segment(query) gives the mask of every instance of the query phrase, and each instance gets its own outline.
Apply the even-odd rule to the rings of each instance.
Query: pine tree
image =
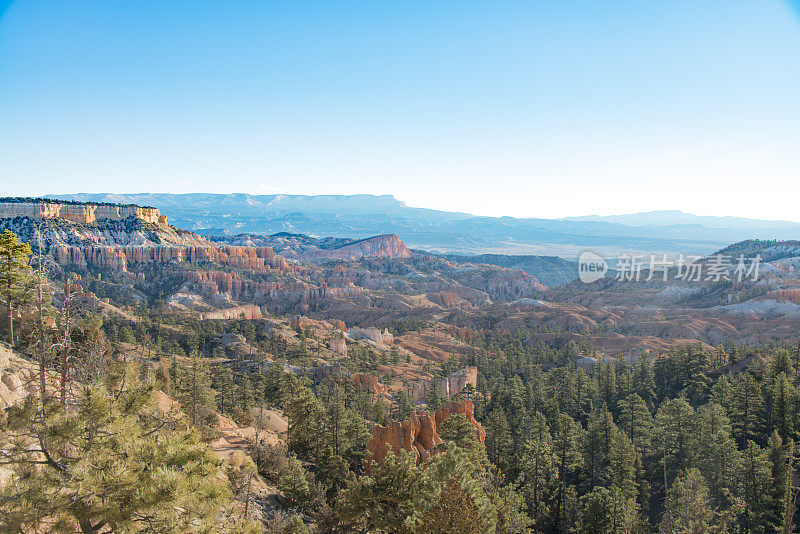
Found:
[[[599,400],[606,405],[608,410],[613,411],[616,409],[617,392],[616,377],[616,365],[609,363],[601,363],[597,365],[598,386]]]
[[[440,435],[446,442],[453,442],[484,469],[487,463],[484,449],[478,440],[478,436],[476,428],[470,423],[465,414],[457,413],[450,416],[447,420],[442,423]]]
[[[732,407],[733,391],[733,387],[726,375],[721,375],[711,389],[711,395],[709,401],[720,405],[730,413]]]
[[[294,380],[290,386],[290,390],[286,396],[284,411],[289,423],[288,436],[288,445],[290,450],[303,457],[315,456],[320,452],[324,444],[325,434],[324,430],[325,410],[321,403],[308,388]]]
[[[431,534],[448,532],[473,533],[492,532],[496,530],[497,512],[485,489],[485,472],[480,462],[471,456],[454,442],[450,442],[444,451],[433,457],[423,471],[426,483],[430,490],[424,510],[421,516],[418,532]]]
[[[303,508],[311,504],[313,496],[312,487],[309,481],[305,470],[300,462],[295,455],[291,455],[287,464],[279,479],[277,486],[283,495],[287,500],[290,506]]]
[[[283,530],[282,530],[281,534],[309,534],[308,529],[302,519],[299,515],[294,515],[287,523]]]
[[[660,459],[668,480],[672,480],[680,472],[691,466],[691,456],[694,451],[694,444],[697,434],[697,428],[694,410],[683,398],[666,400],[661,404],[656,415],[655,422],[654,434],[657,445],[653,446],[654,452]]]
[[[230,413],[233,403],[234,378],[230,367],[226,365],[220,365],[216,370],[213,376],[213,387],[216,391],[216,395],[217,407],[222,415]]]
[[[414,456],[406,451],[402,450],[397,453],[390,451],[381,464],[374,464],[368,476],[361,477],[358,481],[341,493],[337,505],[337,511],[344,520],[351,520],[361,517],[366,517],[369,527],[373,529],[406,534],[416,532],[415,527],[421,520],[422,513],[432,490],[429,486],[421,469],[416,466]]]
[[[797,403],[797,392],[784,371],[780,371],[774,379],[770,395],[771,403],[771,426],[780,436],[784,440],[791,438],[795,435],[795,422],[797,415],[796,409]]]
[[[737,476],[741,461],[740,454],[732,437],[732,428],[724,409],[716,403],[710,403],[700,408],[697,413],[698,418],[697,437],[694,453],[693,465],[697,467],[707,483],[710,490],[709,498],[712,508],[722,511],[734,511],[739,505],[736,497],[738,490]]]
[[[434,380],[427,395],[426,400],[427,409],[432,412],[439,410],[442,406],[444,404],[444,400],[440,394]]]
[[[769,376],[774,379],[780,374],[782,373],[789,377],[793,377],[795,368],[794,364],[792,360],[792,356],[788,350],[784,349],[778,349],[775,354],[769,369]]]
[[[707,353],[698,345],[691,345],[685,347],[676,354],[677,364],[676,368],[682,388],[693,405],[698,405],[705,401],[708,392],[708,388],[710,381],[706,374],[711,367],[710,359]]]
[[[85,534],[104,532],[186,532],[195,530],[221,532],[252,532],[252,527],[234,521],[227,510],[231,499],[230,488],[221,476],[221,462],[192,430],[169,430],[163,427],[154,405],[154,392],[151,385],[137,381],[138,371],[129,366],[112,365],[104,382],[82,388],[75,408],[67,413],[59,403],[50,401],[42,406],[37,396],[29,396],[22,405],[11,408],[2,435],[8,438],[7,446],[2,447],[2,462],[12,468],[12,482],[0,490],[0,526],[4,530],[20,532],[79,530]]]
[[[769,519],[770,494],[772,489],[771,469],[768,453],[753,441],[748,441],[747,447],[742,451],[742,460],[740,466],[740,479],[742,483],[742,498],[745,504],[744,512],[740,515],[740,523],[744,532],[759,531],[765,528]]]
[[[531,432],[523,447],[519,463],[521,471],[520,482],[521,489],[526,499],[535,530],[539,531],[543,530],[549,510],[549,503],[553,502],[552,495],[556,491],[557,475],[557,458],[553,450],[552,438],[543,415],[536,413],[533,417],[534,421]]]
[[[568,507],[569,496],[574,490],[569,481],[582,465],[582,457],[580,447],[582,439],[582,427],[567,414],[560,414],[553,431],[554,450],[556,455],[558,486],[556,499],[555,516],[553,522],[556,528],[565,531],[568,520]]]
[[[765,521],[776,532],[782,531],[784,510],[787,494],[787,489],[790,485],[788,460],[783,441],[776,430],[770,437],[768,451],[768,457],[771,477]]]
[[[718,345],[715,349],[710,359],[711,367],[713,369],[717,369],[726,365],[730,362],[729,361],[727,353],[722,345]]]
[[[396,419],[402,421],[408,419],[414,409],[404,388],[403,390],[399,391],[395,397],[396,409],[394,416]]]
[[[653,422],[652,416],[643,398],[634,393],[619,401],[619,427],[626,432],[631,441],[638,452],[643,454],[648,451],[652,432]]]
[[[756,439],[762,428],[763,414],[763,399],[760,387],[750,372],[742,372],[737,376],[733,386],[730,413],[734,434],[741,449],[745,448],[749,440]]]
[[[637,493],[637,487],[635,479],[636,472],[635,471],[637,453],[631,441],[624,432],[616,432],[612,440],[609,454],[610,484],[620,489],[626,498],[635,501]]]
[[[282,394],[284,390],[284,382],[286,373],[284,372],[283,367],[280,363],[276,361],[269,366],[264,376],[264,400],[268,403],[279,407],[283,405],[283,399]]]
[[[7,340],[12,347],[15,343],[13,314],[16,303],[23,295],[23,289],[31,278],[29,263],[29,259],[32,252],[28,244],[19,242],[16,234],[7,228],[0,236],[0,294],[6,305],[7,327]]]
[[[507,472],[512,464],[513,448],[513,443],[510,426],[503,410],[498,407],[494,407],[490,412],[485,422],[486,434],[485,444],[488,457],[494,465],[498,466],[502,471]]]
[[[255,392],[250,379],[247,373],[240,373],[237,375],[236,392],[236,403],[238,411],[244,419],[244,421],[249,422],[252,418],[250,415],[250,410],[255,404]]]
[[[206,427],[206,419],[213,412],[214,402],[214,392],[211,386],[211,378],[207,363],[194,351],[191,356],[187,366],[178,368],[177,373],[178,377],[176,388],[183,411],[187,413],[193,426],[198,427]]]
[[[584,465],[586,473],[586,481],[589,487],[593,488],[598,485],[605,485],[608,481],[611,474],[609,470],[611,446],[615,435],[618,431],[610,412],[605,410],[594,413],[590,418],[583,441]]]
[[[588,534],[621,534],[631,532],[637,519],[634,504],[619,488],[613,486],[609,488],[598,487],[581,498],[581,506],[582,510],[580,520],[577,526],[577,532]]]
[[[697,469],[692,468],[686,471],[673,482],[670,491],[671,515],[671,532],[691,533],[710,532],[714,519],[714,514],[709,501],[709,491],[705,480]]]
[[[651,409],[656,397],[654,380],[653,367],[649,354],[641,354],[634,367],[634,376],[633,381],[636,394],[643,399],[649,408]]]
[[[420,524],[415,530],[421,534],[440,534],[450,532],[464,534],[481,534],[486,531],[486,518],[483,511],[472,493],[465,490],[457,476],[451,476],[445,483],[438,495],[434,504],[423,513]]]

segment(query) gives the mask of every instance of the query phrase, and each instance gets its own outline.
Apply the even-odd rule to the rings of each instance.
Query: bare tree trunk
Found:
[[[13,310],[12,305],[11,289],[11,285],[10,280],[8,284],[7,301],[7,315],[8,321],[7,325],[8,335],[8,341],[10,346],[13,347],[14,345],[13,317],[12,314]]]
[[[665,531],[670,534],[672,534],[672,520],[670,506],[669,491],[667,475],[666,458],[666,444],[667,440],[665,438],[664,441],[663,472],[664,483],[665,499],[665,516],[664,520],[665,526]]]
[[[43,278],[42,241],[41,230],[37,226],[37,240],[38,254],[37,275],[38,297],[38,307],[39,363],[40,398],[43,402],[46,395],[46,379],[45,374],[46,356],[44,336],[43,311]]]
[[[192,389],[191,394],[191,417],[193,426],[197,426],[197,402],[198,390],[197,367],[197,361],[192,361],[192,381],[191,385]]]
[[[71,288],[69,279],[66,280],[64,290],[64,312],[65,316],[64,331],[64,341],[62,349],[60,396],[61,405],[66,409],[67,403],[67,391],[68,365],[70,338],[70,315],[71,309],[70,294]]]
[[[783,530],[783,534],[791,534],[793,527],[793,519],[795,512],[795,498],[793,494],[793,479],[794,475],[795,447],[794,442],[790,441],[788,456],[788,468],[784,500],[784,507]]]
[[[250,501],[251,499],[251,491],[252,487],[253,473],[251,472],[249,476],[247,484],[248,484],[245,500],[245,505],[243,513],[244,520],[248,517]]]

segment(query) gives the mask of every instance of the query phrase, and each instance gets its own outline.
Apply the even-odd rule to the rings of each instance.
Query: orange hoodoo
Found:
[[[434,413],[426,412],[413,412],[408,420],[402,421],[393,421],[386,426],[376,426],[372,431],[372,437],[367,445],[367,449],[371,456],[367,458],[366,463],[368,468],[371,461],[382,463],[390,449],[394,451],[405,450],[414,454],[417,464],[427,461],[431,456],[434,448],[444,442],[439,434],[442,425],[451,415],[463,413],[475,429],[477,438],[483,446],[485,438],[485,431],[481,424],[474,418],[474,406],[471,400],[449,403]]]

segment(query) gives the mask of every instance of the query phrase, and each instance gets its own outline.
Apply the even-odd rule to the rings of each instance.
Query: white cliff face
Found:
[[[393,335],[386,329],[382,332],[377,327],[368,327],[364,328],[356,327],[352,327],[349,331],[350,338],[359,339],[368,339],[372,341],[378,346],[382,346],[393,343]]]
[[[289,271],[293,268],[269,247],[236,247],[216,244],[201,236],[169,226],[157,209],[134,206],[97,205],[89,204],[64,204],[33,199],[29,202],[0,201],[0,231],[8,228],[18,234],[21,239],[35,245],[37,229],[41,231],[44,252],[49,255],[60,265],[68,265],[82,269],[89,267],[125,271],[132,265],[154,263],[200,263],[209,262],[259,272],[274,270]],[[237,281],[228,284],[233,287]]]
[[[467,367],[454,372],[443,378],[418,381],[411,384],[411,389],[409,393],[409,397],[411,401],[416,403],[425,401],[433,387],[436,388],[440,396],[446,398],[450,398],[462,391],[470,384],[473,388],[477,387],[477,367]]]
[[[159,209],[146,207],[84,204],[67,204],[54,202],[36,201],[29,202],[0,202],[0,218],[27,217],[34,220],[49,219],[63,219],[77,223],[90,224],[103,220],[124,220],[132,217],[146,223],[157,224],[166,226],[168,222],[167,217],[160,214]]]

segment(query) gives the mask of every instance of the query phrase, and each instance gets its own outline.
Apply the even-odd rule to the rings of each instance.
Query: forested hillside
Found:
[[[718,344],[662,340],[652,348],[610,355],[592,342],[603,338],[545,325],[533,309],[563,314],[565,309],[543,302],[530,309],[493,303],[480,309],[444,303],[421,315],[406,312],[421,296],[405,289],[402,307],[382,293],[364,299],[380,329],[349,316],[347,321],[325,317],[330,297],[321,296],[315,317],[277,312],[248,303],[246,293],[220,301],[217,293],[190,294],[187,285],[141,284],[155,275],[151,267],[138,274],[59,266],[7,230],[0,241],[4,332],[12,349],[1,372],[3,409],[0,421],[0,526],[11,532],[424,532],[428,533],[573,532],[792,532],[796,524],[796,442],[800,428],[800,345],[793,339],[754,347],[728,340]],[[360,258],[325,272],[342,273],[355,267],[392,274],[393,265],[380,258]],[[212,279],[220,267],[208,262],[187,266],[173,260],[169,269],[187,269]],[[282,264],[282,273],[298,272],[302,266]],[[437,278],[441,272],[419,260]],[[504,290],[491,286],[500,299]]]

